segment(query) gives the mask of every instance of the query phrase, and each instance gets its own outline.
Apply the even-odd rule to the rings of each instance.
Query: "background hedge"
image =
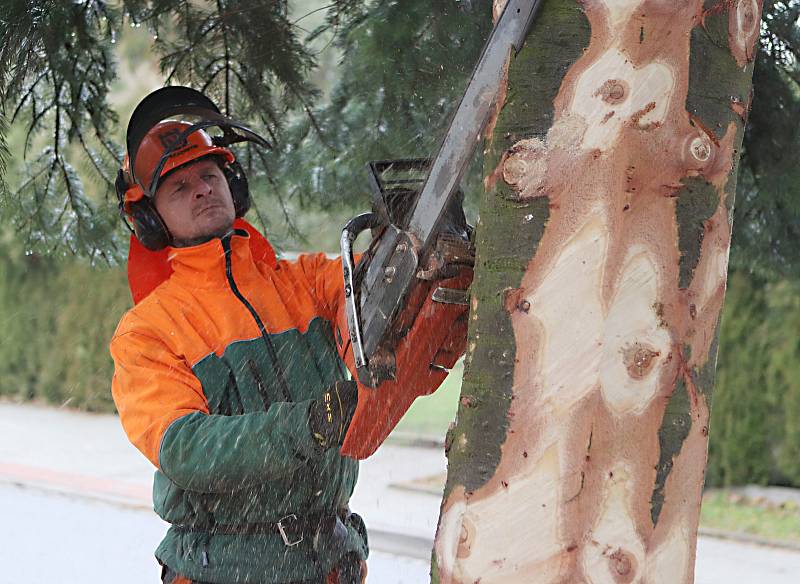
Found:
[[[10,253],[9,246],[1,245],[0,253],[0,395],[20,400],[37,400],[93,411],[114,411],[110,388],[113,365],[107,347],[121,315],[131,304],[124,273],[120,268],[93,268],[85,262],[72,258],[43,257]]]
[[[706,482],[713,485],[765,483],[800,486],[800,284],[786,280],[770,282],[749,274],[734,271],[729,278],[727,299],[723,314],[717,377],[710,430],[710,456]]]
[[[731,272],[723,316],[717,378],[710,431],[710,457],[706,480],[709,486],[754,483],[800,486],[800,291],[800,284],[786,280],[770,282],[744,272]],[[114,366],[106,348],[120,317],[131,304],[123,269],[90,267],[85,261],[69,257],[42,257],[11,252],[8,240],[0,245],[0,395],[19,401],[35,400],[93,411],[114,411],[109,388]]]

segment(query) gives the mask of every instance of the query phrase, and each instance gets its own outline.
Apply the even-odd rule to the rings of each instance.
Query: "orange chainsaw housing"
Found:
[[[445,369],[451,369],[466,349],[468,306],[434,302],[431,296],[437,287],[467,290],[471,282],[473,273],[471,268],[462,268],[456,277],[437,281],[433,283],[407,334],[400,339],[395,349],[396,379],[382,382],[377,388],[366,387],[358,381],[358,405],[341,449],[342,454],[358,459],[365,459],[375,452],[395,427],[417,397],[428,395],[437,390],[447,376]],[[346,317],[342,305],[337,319],[338,339],[344,339],[344,344],[340,349],[342,357],[357,382],[357,377],[353,353],[350,349]]]

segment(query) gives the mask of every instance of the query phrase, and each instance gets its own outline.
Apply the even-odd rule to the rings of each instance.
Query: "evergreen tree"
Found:
[[[732,266],[756,271],[796,277],[800,275],[800,126],[797,122],[800,118],[800,3],[796,0],[766,0],[764,4],[762,35],[754,73],[754,94],[745,137],[735,209]]]
[[[242,154],[253,176],[269,179],[268,196],[326,205],[337,202],[366,205],[365,163],[372,159],[431,155],[490,28],[490,0],[448,1],[334,0],[317,6],[326,15],[321,26],[308,32],[289,9],[304,12],[307,3],[300,0],[219,0],[200,2],[161,0],[125,0],[119,4],[96,0],[63,3],[50,0],[2,0],[0,8],[0,134],[0,177],[6,178],[4,142],[9,122],[21,122],[27,129],[23,152],[13,152],[15,159],[25,158],[21,175],[3,188],[4,213],[35,248],[50,250],[63,244],[79,253],[113,253],[123,232],[115,218],[111,182],[123,151],[118,139],[120,122],[108,102],[109,87],[118,72],[111,50],[125,25],[148,26],[167,82],[187,84],[207,92],[229,113],[271,136],[278,150],[266,156],[254,149]],[[785,123],[800,114],[798,0],[767,0],[764,4],[764,26],[756,72],[752,114],[748,124],[735,224],[733,264],[791,274],[800,272],[800,208],[797,124]],[[338,79],[329,97],[321,94],[308,79],[318,62],[318,40],[326,37],[341,56]],[[94,199],[86,194],[84,176],[99,181],[106,196]],[[477,163],[464,184],[474,197],[481,189]]]
[[[1,137],[7,125],[18,122],[26,128],[22,152],[14,154],[25,160],[19,182],[3,188],[4,214],[34,249],[48,251],[64,247],[78,254],[113,254],[118,248],[119,224],[114,217],[113,181],[125,150],[113,140],[119,120],[108,102],[109,90],[118,70],[111,51],[124,25],[146,26],[153,32],[153,50],[160,54],[162,70],[168,83],[185,83],[207,92],[229,114],[246,119],[277,142],[291,110],[301,108],[311,117],[311,106],[319,94],[306,79],[316,60],[304,41],[305,34],[290,18],[287,0],[217,0],[213,2],[124,0],[120,5],[100,0],[57,2],[50,0],[4,0],[0,5],[0,89]],[[325,6],[326,21],[311,37],[335,27],[345,26],[361,13],[362,0],[334,0]],[[106,197],[94,200],[86,193],[84,175],[74,166],[78,149],[93,169],[87,174],[103,182]],[[254,175],[268,170],[267,158],[254,150],[243,155]],[[1,174],[9,157],[6,144],[0,141]]]
[[[15,228],[28,240],[47,250],[65,245],[73,251],[84,253],[104,253],[116,247],[116,225],[106,212],[98,212],[98,205],[88,199],[68,151],[72,146],[82,149],[86,159],[94,166],[95,176],[110,186],[113,181],[113,167],[120,160],[120,148],[110,140],[110,129],[118,120],[108,101],[109,86],[116,75],[111,47],[120,13],[105,2],[70,2],[10,0],[3,2],[0,19],[0,110],[4,126],[23,118],[26,129],[21,152],[14,154],[24,159],[24,173],[20,181],[3,192],[4,214],[15,219]],[[6,160],[1,150],[0,159]]]
[[[482,0],[456,3],[449,0],[407,0],[396,2],[381,0],[370,5],[370,10],[339,33],[336,46],[342,53],[340,75],[329,101],[321,105],[314,119],[305,118],[294,125],[282,160],[281,189],[324,204],[353,200],[357,194],[362,205],[366,204],[367,181],[364,166],[370,160],[429,157],[433,155],[449,120],[449,115],[461,96],[491,26],[490,2]],[[471,178],[464,181],[475,197],[482,188],[479,178],[479,164],[474,164]]]
[[[48,134],[37,143],[46,145],[26,166],[25,179],[3,192],[7,210],[32,243],[53,247],[64,241],[74,252],[108,251],[116,246],[110,200],[90,201],[66,151],[70,145],[78,146],[109,191],[122,151],[110,138],[118,121],[106,98],[116,70],[110,49],[125,22],[150,26],[167,82],[186,83],[209,93],[227,113],[252,122],[280,146],[279,166],[254,149],[246,154],[252,172],[263,172],[272,179],[274,195],[328,203],[362,196],[365,189],[363,163],[374,158],[427,155],[432,154],[453,103],[457,100],[489,28],[489,0],[458,3],[409,0],[405,2],[340,0],[328,4],[325,25],[305,37],[289,16],[289,2],[271,0],[221,0],[206,3],[126,0],[119,11],[104,1],[64,2],[5,0],[0,13],[0,33],[6,41],[0,53],[0,85],[4,123],[22,118],[27,122],[26,153],[39,132]],[[800,107],[797,88],[798,2],[766,2],[765,28],[756,79],[755,111],[749,123],[743,184],[736,230],[746,252],[733,259],[790,271],[797,265],[797,180],[786,180],[799,170],[789,157],[774,154],[797,151],[797,127],[782,122]],[[329,102],[318,109],[320,94],[307,80],[316,60],[307,43],[327,31],[334,35],[343,55],[342,74]],[[762,88],[770,103],[758,107]]]

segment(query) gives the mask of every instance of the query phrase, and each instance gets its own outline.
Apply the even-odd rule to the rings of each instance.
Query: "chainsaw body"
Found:
[[[464,268],[472,268],[474,264],[474,246],[471,240],[473,229],[467,222],[463,209],[463,194],[460,189],[450,198],[437,236],[429,252],[421,258],[421,244],[407,231],[408,223],[430,164],[429,159],[402,159],[370,162],[368,166],[372,193],[373,211],[356,217],[345,226],[342,237],[342,257],[344,269],[347,324],[359,381],[367,387],[376,388],[384,381],[396,379],[395,347],[398,339],[403,338],[413,324],[425,300],[433,293],[434,301],[446,304],[467,305],[467,291],[438,285],[442,281],[454,277]],[[379,295],[369,294],[371,290],[390,288],[396,281],[401,283],[405,273],[398,273],[398,268],[414,275],[405,297],[396,292],[394,303],[376,306],[374,300]],[[370,246],[354,266],[352,242],[367,229],[371,229],[373,237]],[[387,264],[390,254],[403,259],[399,266]],[[384,269],[369,269],[377,265]]]
[[[430,161],[417,159],[373,162],[369,164],[373,195],[373,213],[358,216],[346,225],[341,239],[347,313],[347,324],[359,380],[373,388],[390,377],[391,348],[403,331],[404,313],[412,311],[417,289],[445,275],[451,263],[474,257],[469,246],[458,244],[469,239],[469,229],[464,218],[460,183],[496,101],[509,57],[520,50],[541,0],[508,0],[487,41],[436,155]],[[352,242],[365,228],[380,229],[368,252],[357,267],[353,265]],[[445,289],[439,295],[449,296]]]

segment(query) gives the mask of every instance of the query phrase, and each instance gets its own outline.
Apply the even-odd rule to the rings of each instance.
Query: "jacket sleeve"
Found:
[[[291,272],[295,280],[301,280],[315,298],[320,315],[331,323],[335,322],[337,313],[344,299],[344,282],[341,258],[330,259],[324,253],[302,254],[294,261],[282,260],[279,264],[279,269]],[[360,256],[356,256],[353,261],[357,263]]]
[[[115,364],[112,392],[124,429],[130,440],[155,466],[180,487],[201,492],[228,491],[290,473],[322,452],[308,430],[307,417],[311,401],[273,404],[267,411],[233,416],[211,415],[200,383],[186,362],[174,354],[158,336],[135,330],[120,333],[118,329],[110,348]]]

